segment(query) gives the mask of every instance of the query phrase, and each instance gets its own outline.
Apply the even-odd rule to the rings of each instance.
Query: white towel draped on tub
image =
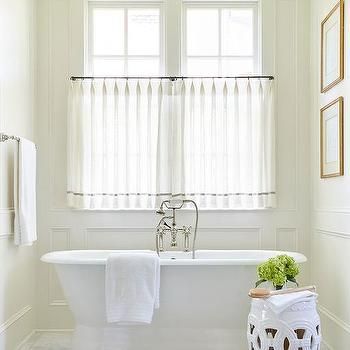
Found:
[[[150,252],[125,252],[112,254],[107,258],[106,275],[106,309],[107,321],[110,323],[114,322],[123,324],[144,323],[149,324],[152,320],[154,309],[159,308],[160,265],[159,257],[156,253]]]
[[[15,210],[14,239],[16,245],[32,245],[33,242],[37,240],[36,217],[36,148],[34,143],[23,138],[20,138],[15,156],[14,183],[14,202]]]

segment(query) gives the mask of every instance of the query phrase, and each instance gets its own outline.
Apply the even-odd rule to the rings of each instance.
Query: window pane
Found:
[[[243,55],[252,56],[254,51],[253,42],[253,9],[223,9],[222,12],[222,55]]]
[[[93,54],[98,55],[115,55],[124,54],[124,10],[120,9],[108,8],[105,9],[99,8],[93,10]]]
[[[232,58],[224,58],[222,62],[222,74],[225,75],[237,75],[252,74],[254,71],[254,67],[253,58],[242,59]]]
[[[151,59],[145,58],[146,59],[139,58],[141,59],[129,59],[128,64],[128,75],[135,76],[156,76],[160,74],[159,69],[160,65],[159,60],[158,58]]]
[[[122,59],[107,59],[95,58],[93,61],[93,74],[99,76],[120,76],[125,75],[124,66],[124,60]]]
[[[218,66],[219,68],[219,63],[218,59],[212,58],[214,59],[196,58],[189,58],[187,62],[187,74],[191,76],[212,76],[210,75],[217,76],[219,72]]]
[[[159,28],[160,16],[159,9],[129,9],[128,12],[128,54],[133,55],[159,55],[159,47],[160,43],[159,36]]]
[[[219,17],[219,13],[218,9],[187,9],[187,55],[217,55],[218,53],[219,42],[218,23]]]

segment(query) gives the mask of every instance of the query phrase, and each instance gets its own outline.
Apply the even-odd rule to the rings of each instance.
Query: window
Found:
[[[88,70],[92,75],[99,76],[127,76],[160,75],[163,73],[163,62],[164,56],[162,50],[163,46],[162,15],[162,9],[161,5],[138,5],[131,3],[127,5],[117,2],[104,3],[94,2],[89,3],[89,34],[88,57]]]
[[[76,79],[71,83],[68,126],[68,159],[67,196],[70,207],[85,209],[108,209],[153,208],[168,197],[194,199],[202,209],[261,209],[275,206],[275,163],[273,82],[269,79],[231,78],[237,75],[260,74],[259,55],[258,2],[245,1],[237,2],[164,0],[151,2],[143,1],[129,1],[89,2],[87,74],[109,79]],[[161,79],[161,75],[187,75],[186,79]]]
[[[260,72],[259,45],[258,6],[256,1],[232,2],[209,1],[203,2],[195,2],[167,0],[158,2],[136,1],[122,2],[118,1],[100,2],[89,2],[87,73],[92,75],[109,76],[155,76],[162,75],[223,76],[246,75]]]
[[[184,6],[183,17],[184,26],[183,31],[183,67],[185,74],[193,76],[213,75],[216,76],[250,74],[258,71],[258,41],[257,10],[256,5],[235,5],[233,1],[230,8],[226,5],[219,6],[214,3],[204,5],[199,5],[193,4]]]

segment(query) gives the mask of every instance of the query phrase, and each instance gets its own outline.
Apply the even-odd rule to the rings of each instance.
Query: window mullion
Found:
[[[258,7],[258,5],[254,7],[253,14],[254,18],[254,57],[254,68],[255,72],[261,72],[262,68],[262,64],[261,63],[262,59],[261,54],[260,47],[262,40],[261,33],[263,32],[258,28],[261,26],[260,22],[260,18],[259,14],[261,10],[261,3]]]
[[[94,30],[93,23],[93,19],[92,21],[93,15],[93,9],[94,8],[90,7],[88,9],[88,28],[87,51],[87,55],[88,59],[87,64],[85,62],[85,70],[87,67],[88,73],[89,74],[93,74],[93,53],[92,46],[93,42],[92,38],[92,34]]]
[[[219,76],[223,75],[222,74],[222,8],[219,8],[218,11],[218,33],[219,36],[218,41],[218,47],[219,53],[218,51],[219,56],[218,65],[219,63],[218,70]]]
[[[128,63],[128,8],[125,8],[124,11],[124,57],[125,55],[124,64],[124,74],[127,75],[128,75],[129,72],[127,71],[129,70]]]
[[[167,0],[166,5],[165,14],[166,20],[165,47],[166,53],[165,64],[165,72],[167,75],[176,76],[181,74],[181,26],[182,0]]]

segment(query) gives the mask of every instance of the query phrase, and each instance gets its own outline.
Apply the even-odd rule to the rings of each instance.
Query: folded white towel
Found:
[[[266,306],[272,310],[275,314],[279,314],[291,306],[299,302],[305,301],[309,301],[311,297],[312,298],[316,299],[318,295],[316,293],[309,291],[300,291],[302,292],[297,292],[293,293],[277,295],[272,296],[267,299],[266,300]]]
[[[106,271],[106,281],[105,285],[106,293],[106,309],[107,321],[110,323],[114,322],[126,324],[139,323],[144,323],[148,324],[152,321],[154,309],[159,307],[160,268],[160,261],[158,255],[153,252],[146,253],[136,252],[126,252],[124,253],[114,253],[109,256],[107,260]]]
[[[32,245],[37,239],[36,216],[36,148],[34,143],[23,138],[20,138],[15,154],[14,183],[14,205],[15,209],[14,240],[16,245]]]

